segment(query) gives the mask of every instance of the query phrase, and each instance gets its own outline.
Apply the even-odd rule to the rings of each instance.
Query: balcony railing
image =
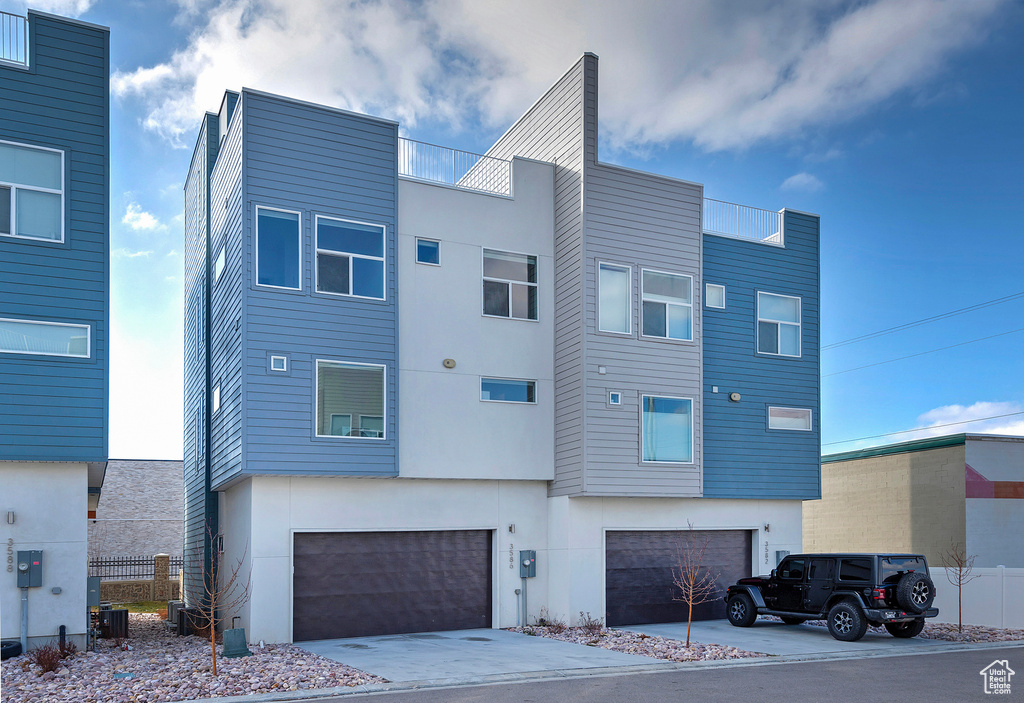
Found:
[[[399,137],[398,152],[399,175],[404,177],[431,182],[441,183],[466,190],[507,196],[511,196],[511,163],[505,160],[407,139]]]
[[[703,216],[703,229],[705,233],[779,246],[784,246],[782,213],[768,210],[710,199],[704,199]]]
[[[0,65],[5,63],[23,66],[28,66],[28,33],[27,18],[20,16],[0,11]]]

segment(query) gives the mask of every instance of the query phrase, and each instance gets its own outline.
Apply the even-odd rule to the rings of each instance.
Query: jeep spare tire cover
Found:
[[[915,613],[922,613],[931,607],[935,596],[935,588],[933,582],[926,574],[917,572],[910,572],[903,575],[897,585],[896,592],[898,604],[906,610]]]

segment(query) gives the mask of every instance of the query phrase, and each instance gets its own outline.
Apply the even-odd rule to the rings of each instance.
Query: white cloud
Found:
[[[24,16],[27,7],[44,12],[73,17],[78,17],[87,12],[94,3],[94,0],[33,0],[29,2],[15,2],[9,7],[0,7],[5,11]]]
[[[1013,415],[1024,411],[1024,405],[1017,402],[986,402],[982,401],[968,406],[958,405],[943,406],[930,410],[918,417],[918,422],[923,428],[908,439],[937,436],[967,432],[975,433],[1024,435],[1024,415]],[[977,418],[994,418],[981,421]]]
[[[122,219],[122,223],[127,225],[132,229],[136,231],[149,231],[159,229],[163,227],[157,218],[150,213],[145,211],[135,202],[129,202],[125,214]]]
[[[794,191],[816,192],[824,189],[824,183],[814,175],[806,172],[801,172],[786,179],[780,186],[781,190]]]
[[[132,251],[126,248],[122,248],[111,251],[111,255],[116,258],[127,258],[132,259],[141,257],[148,258],[153,254],[153,250],[139,251]]]
[[[709,150],[744,148],[759,141],[799,133],[803,128],[845,120],[900,92],[927,90],[954,53],[985,39],[1006,0],[872,0],[854,3],[827,0],[782,3],[741,0],[648,0],[635,3],[531,0],[514,3],[487,3],[471,0],[348,2],[344,0],[221,0],[214,2],[179,0],[181,10],[200,22],[189,43],[163,64],[114,73],[111,90],[121,99],[140,99],[146,127],[180,146],[190,146],[202,112],[217,108],[224,89],[246,86],[394,118],[411,127],[424,118],[447,122],[482,120],[488,128],[500,128],[523,112],[584,50],[602,56],[601,111],[604,133],[614,147],[628,148],[683,138]]]

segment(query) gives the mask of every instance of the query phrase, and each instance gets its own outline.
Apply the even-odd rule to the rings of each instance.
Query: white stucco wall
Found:
[[[513,198],[509,199],[405,180],[399,181],[399,365],[401,378],[399,468],[402,477],[536,479],[553,479],[554,436],[553,363],[554,296],[553,169],[551,165],[516,158],[513,167]],[[531,321],[482,316],[482,248],[537,255],[538,321]],[[485,376],[537,381],[536,405],[480,402],[480,378]],[[416,237],[440,240],[440,267],[415,263]],[[445,358],[455,359],[456,367],[448,370],[441,364]]]
[[[1024,498],[967,498],[966,503],[966,536],[968,553],[975,556],[975,567],[1024,567],[1024,542],[1016,537],[1024,526]],[[965,452],[966,463],[987,479],[994,482],[1024,482],[1024,438],[968,436]]]
[[[87,465],[83,463],[0,462],[0,512],[14,511],[16,518],[13,525],[0,521],[0,535],[8,554],[0,583],[0,638],[16,638],[20,637],[21,593],[17,586],[17,551],[42,549],[43,555],[42,587],[28,589],[28,634],[31,646],[45,644],[58,635],[59,625],[66,625],[68,634],[83,648],[87,626],[86,603],[87,573],[87,507],[88,491]],[[60,594],[51,593],[54,588],[60,588]]]

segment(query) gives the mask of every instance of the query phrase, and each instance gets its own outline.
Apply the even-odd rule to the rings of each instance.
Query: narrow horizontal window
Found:
[[[631,332],[631,271],[629,267],[600,263],[599,268],[599,330],[627,334]]]
[[[317,360],[316,436],[385,439],[385,367],[380,365],[362,364]]]
[[[416,238],[416,261],[419,263],[434,265],[440,265],[439,256],[439,242],[435,240]]]
[[[0,319],[0,353],[11,353],[84,358],[89,358],[91,353],[90,344],[91,327],[86,325],[6,319]]]
[[[705,290],[705,306],[711,308],[723,309],[726,307],[725,300],[725,287],[721,285],[708,283]]]
[[[0,142],[0,234],[26,238],[61,242],[64,238],[64,152],[57,150],[7,142]]]
[[[316,288],[318,292],[366,298],[385,299],[385,227],[381,225],[355,222],[318,216],[316,220],[316,260],[317,271]]]
[[[537,256],[483,249],[483,315],[518,319],[537,320]]]
[[[299,213],[257,207],[257,284],[288,289],[301,289],[301,231]]]
[[[522,403],[536,403],[536,382],[529,380],[521,380],[486,378],[481,378],[481,401],[513,402]]]
[[[693,463],[693,416],[692,399],[648,396],[642,397],[642,462]]]
[[[642,332],[644,336],[684,340],[692,340],[692,280],[690,276],[642,270]]]
[[[801,299],[797,297],[761,292],[757,293],[757,352],[764,354],[797,357],[801,356]]]
[[[789,430],[799,430],[808,431],[812,429],[812,410],[803,408],[769,407],[768,412],[768,425],[769,429]]]

